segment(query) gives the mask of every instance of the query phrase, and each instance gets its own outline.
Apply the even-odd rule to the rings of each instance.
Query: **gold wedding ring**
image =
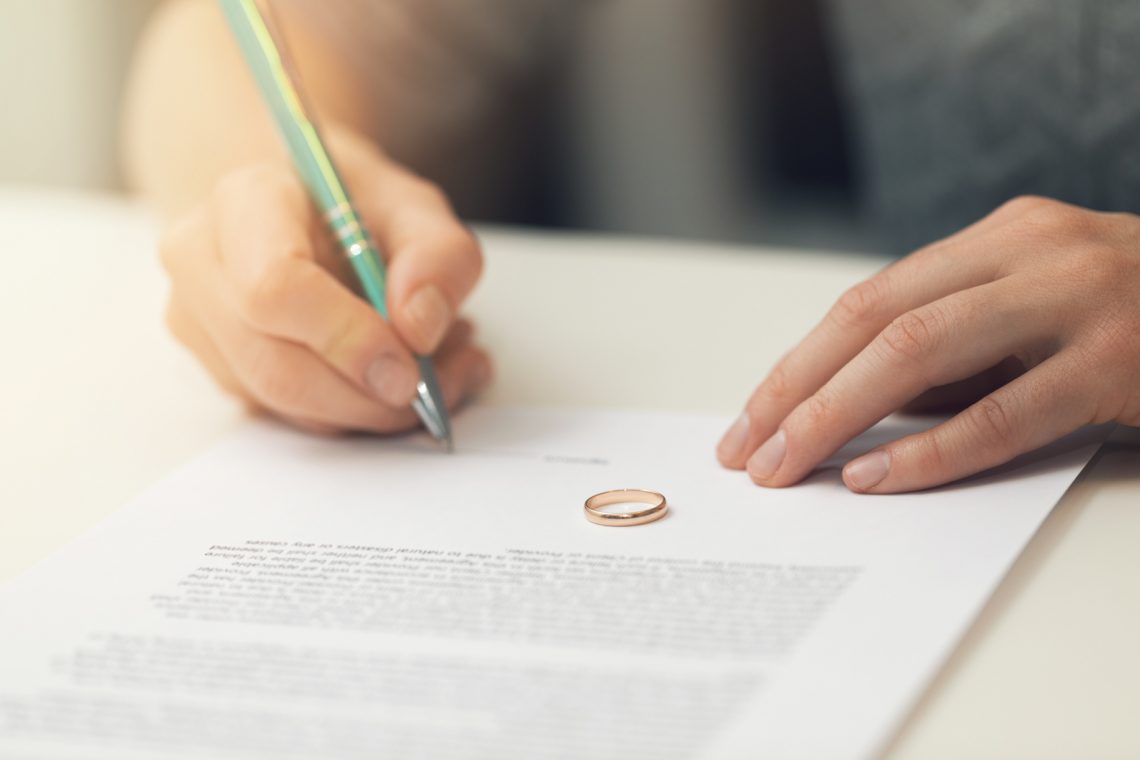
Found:
[[[606,526],[631,526],[644,524],[655,521],[664,516],[668,508],[664,495],[656,492],[638,489],[615,489],[596,494],[585,500],[584,509],[586,518],[593,523]],[[610,504],[631,502],[647,504],[647,508],[628,512],[603,512],[599,508]]]

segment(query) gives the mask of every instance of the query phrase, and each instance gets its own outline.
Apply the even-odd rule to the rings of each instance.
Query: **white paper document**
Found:
[[[496,758],[863,758],[879,752],[1029,538],[1094,452],[1102,433],[1090,430],[999,471],[936,491],[896,496],[857,496],[842,487],[837,462],[915,427],[888,419],[796,488],[768,491],[717,465],[712,450],[727,421],[703,416],[473,408],[456,419],[457,453],[444,455],[423,437],[323,439],[257,423],[187,466],[80,539],[0,589],[0,758]],[[603,527],[584,520],[582,504],[589,495],[618,487],[663,492],[672,506],[665,519],[638,527]]]

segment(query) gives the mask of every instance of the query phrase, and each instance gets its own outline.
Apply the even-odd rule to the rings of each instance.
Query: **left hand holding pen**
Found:
[[[718,448],[718,458],[727,468],[744,469],[757,484],[776,488],[797,483],[848,441],[896,409],[966,408],[956,416],[925,432],[895,440],[846,464],[842,479],[857,492],[886,493],[920,490],[966,477],[1048,443],[1086,424],[1111,421],[1140,426],[1140,216],[1120,213],[1097,213],[1043,198],[1025,197],[1009,202],[979,222],[896,263],[845,293],[820,323],[757,387],[739,420],[727,431]]]

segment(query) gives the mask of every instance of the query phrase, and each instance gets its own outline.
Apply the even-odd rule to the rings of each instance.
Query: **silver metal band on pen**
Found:
[[[349,258],[363,254],[368,248],[366,242],[367,236],[352,207],[347,204],[342,203],[330,210],[325,216],[327,222],[347,248],[346,252]]]

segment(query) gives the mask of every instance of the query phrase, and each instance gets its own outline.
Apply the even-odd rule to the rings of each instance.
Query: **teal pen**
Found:
[[[221,7],[287,146],[292,159],[314,202],[323,211],[326,220],[349,260],[368,300],[385,320],[389,318],[386,300],[386,271],[376,246],[353,205],[312,119],[306,109],[271,28],[253,0],[220,0]],[[452,438],[448,415],[430,356],[416,356],[421,379],[412,405],[430,434],[452,450]]]

